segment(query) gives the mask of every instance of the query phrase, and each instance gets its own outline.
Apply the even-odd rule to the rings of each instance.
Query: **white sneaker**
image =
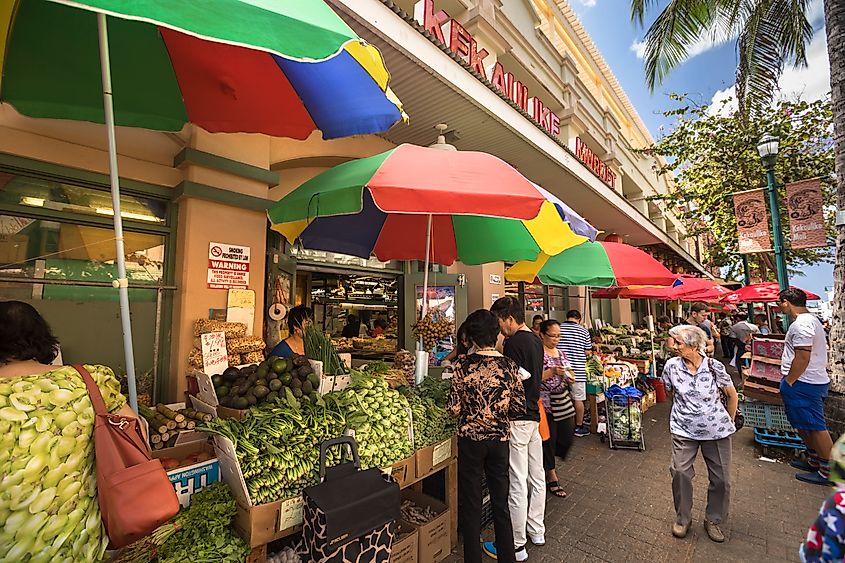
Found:
[[[515,549],[515,560],[519,562],[523,562],[528,560],[528,553],[525,546],[522,546]]]
[[[529,537],[532,544],[536,546],[544,546],[546,542],[545,543],[545,539],[543,535],[539,535],[533,536],[530,535]]]

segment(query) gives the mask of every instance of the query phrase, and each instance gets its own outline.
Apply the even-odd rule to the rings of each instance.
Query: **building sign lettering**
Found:
[[[575,153],[576,157],[597,174],[610,188],[614,187],[616,175],[611,171],[609,166],[604,162],[582,141],[580,137],[576,137],[576,144]]]
[[[471,67],[525,112],[529,113],[538,124],[549,133],[556,136],[560,134],[560,117],[547,106],[538,97],[530,97],[527,87],[498,62],[485,66],[484,60],[489,54],[486,49],[480,49],[476,40],[462,25],[442,10],[435,11],[434,0],[420,0],[415,4],[414,17],[421,26],[455,54],[460,57]]]

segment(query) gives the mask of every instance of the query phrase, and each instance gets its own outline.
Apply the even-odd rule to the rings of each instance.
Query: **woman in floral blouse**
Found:
[[[464,540],[464,560],[468,563],[481,563],[480,527],[482,498],[481,481],[483,475],[486,479],[491,499],[498,561],[515,562],[512,525],[508,505],[510,420],[525,414],[525,395],[516,363],[497,352],[495,347],[499,332],[498,319],[489,310],[478,310],[469,315],[465,322],[467,337],[477,350],[455,366],[447,408],[450,414],[458,418],[458,444],[459,520]]]

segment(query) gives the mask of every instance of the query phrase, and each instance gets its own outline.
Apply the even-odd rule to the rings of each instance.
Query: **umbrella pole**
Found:
[[[134,358],[131,328],[128,292],[128,281],[126,276],[125,253],[120,202],[119,174],[116,149],[115,126],[106,16],[102,13],[97,13],[97,18],[105,118],[108,140],[109,171],[112,200],[116,251],[117,279],[112,282],[114,287],[118,289],[126,369],[130,407],[137,412],[138,408]]]
[[[430,253],[432,233],[432,224],[433,218],[432,214],[427,214],[427,223],[424,268],[424,280],[420,321],[425,317],[428,311],[427,300],[427,293],[429,280],[430,258]],[[416,357],[415,372],[415,383],[419,385],[427,374],[428,362],[428,351],[424,349],[424,340],[420,335]]]

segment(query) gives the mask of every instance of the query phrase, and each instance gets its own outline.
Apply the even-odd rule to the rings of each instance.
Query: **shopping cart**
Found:
[[[605,404],[607,420],[607,436],[610,449],[635,449],[641,451],[645,450],[644,436],[642,426],[642,416],[641,403],[642,393],[634,387],[621,387],[614,385],[607,389],[605,393],[606,400]]]

